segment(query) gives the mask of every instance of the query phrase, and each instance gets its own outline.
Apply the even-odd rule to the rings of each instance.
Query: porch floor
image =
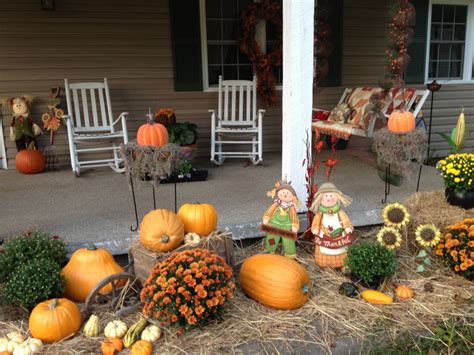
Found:
[[[130,232],[130,226],[135,224],[131,191],[123,174],[116,174],[108,168],[86,171],[77,179],[69,169],[35,175],[23,175],[14,170],[0,171],[0,239],[30,229],[41,229],[64,237],[72,250],[89,242],[106,246],[117,254],[126,252],[134,233]],[[227,160],[222,167],[216,167],[204,160],[198,162],[198,167],[210,170],[207,182],[177,183],[177,204],[200,202],[213,204],[219,212],[219,227],[231,229],[236,239],[258,236],[261,215],[270,202],[266,194],[281,173],[281,153],[265,154],[263,166],[249,166],[245,160]],[[378,177],[373,156],[367,147],[351,147],[337,154],[338,163],[330,179],[339,188],[354,199],[354,203],[347,210],[356,226],[370,225],[380,223],[381,200],[384,192],[384,182]],[[152,189],[149,183],[135,183],[135,190],[140,218],[153,208]],[[156,190],[156,208],[174,209],[174,184],[162,184]],[[443,189],[442,180],[432,167],[424,166],[420,191]],[[416,190],[416,175],[400,187],[392,186],[388,202],[403,201]],[[326,181],[320,168],[319,183]],[[327,155],[329,151],[323,151],[323,156]]]

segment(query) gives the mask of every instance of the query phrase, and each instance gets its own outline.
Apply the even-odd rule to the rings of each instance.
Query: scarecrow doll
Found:
[[[355,239],[353,235],[353,226],[347,214],[343,211],[342,207],[346,207],[352,202],[351,198],[345,195],[331,183],[323,183],[315,195],[314,200],[310,208],[315,215],[311,227],[311,231],[315,237],[315,263],[321,267],[341,268],[344,264],[344,260],[347,255],[347,247],[353,243]]]
[[[297,238],[297,233],[299,226],[299,219],[297,213],[297,209],[299,202],[295,191],[289,182],[282,180],[275,183],[274,189],[266,194],[273,199],[273,203],[265,212],[263,218],[262,230],[266,232],[265,248],[271,253],[275,253],[281,240],[285,256],[292,258],[296,258],[296,246],[295,242]]]

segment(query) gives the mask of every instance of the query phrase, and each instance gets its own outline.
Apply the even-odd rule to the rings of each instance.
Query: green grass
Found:
[[[449,321],[444,324],[440,325],[427,334],[421,335],[405,334],[395,339],[391,344],[364,346],[361,353],[375,355],[389,355],[402,354],[406,355],[425,354],[431,355],[440,354],[472,354],[474,347],[474,324],[465,320],[461,321]]]

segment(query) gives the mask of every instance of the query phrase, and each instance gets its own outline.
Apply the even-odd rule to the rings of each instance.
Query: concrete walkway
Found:
[[[0,170],[0,239],[31,228],[44,230],[64,237],[73,249],[90,241],[108,247],[115,253],[125,253],[134,234],[130,230],[130,225],[135,225],[131,192],[124,175],[106,168],[84,172],[78,179],[68,170],[32,175],[23,175],[13,170]],[[178,206],[186,202],[212,203],[219,211],[219,226],[232,229],[235,238],[253,237],[259,233],[260,217],[270,202],[266,194],[280,174],[281,170],[280,154],[266,154],[264,164],[260,166],[253,166],[242,160],[228,160],[220,167],[215,167],[206,161],[198,162],[199,167],[209,169],[209,179],[204,182],[183,183],[177,184]],[[330,180],[347,194],[354,198],[354,203],[349,207],[348,211],[355,225],[368,225],[380,223],[384,182],[378,177],[372,155],[365,149],[350,149],[338,152],[338,163]],[[140,218],[153,208],[151,184],[141,182],[135,185]],[[162,184],[156,190],[157,208],[174,209],[174,189],[172,184]],[[421,190],[438,190],[443,188],[442,181],[433,168],[424,166]],[[393,187],[388,201],[402,201],[416,190],[416,176],[402,187]],[[319,182],[326,181],[320,168]]]

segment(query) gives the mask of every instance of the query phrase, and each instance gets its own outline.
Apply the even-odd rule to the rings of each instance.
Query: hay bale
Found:
[[[409,233],[413,233],[418,225],[423,224],[431,223],[433,224],[442,230],[447,226],[465,218],[470,218],[474,217],[474,209],[468,210],[455,206],[450,205],[446,200],[444,193],[444,191],[436,191],[432,192],[419,192],[414,194],[406,200],[405,204],[409,211],[411,216],[408,228]]]

